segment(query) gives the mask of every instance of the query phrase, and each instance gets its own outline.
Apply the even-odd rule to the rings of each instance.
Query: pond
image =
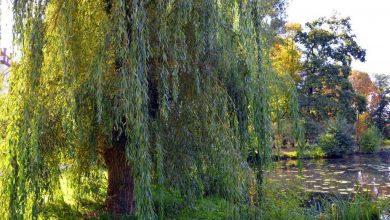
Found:
[[[359,190],[364,190],[376,197],[390,197],[390,151],[386,151],[374,154],[365,154],[351,155],[343,158],[331,159],[303,160],[302,171],[302,175],[299,174],[296,160],[287,160],[276,162],[276,169],[268,174],[270,179],[278,180],[283,183],[288,184],[297,184],[301,183],[303,188],[307,192],[311,192],[328,193],[344,195],[352,194]]]

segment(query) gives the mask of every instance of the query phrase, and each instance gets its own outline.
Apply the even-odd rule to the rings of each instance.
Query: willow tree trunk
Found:
[[[125,145],[124,141],[119,141],[123,143],[117,143],[112,147],[105,150],[104,155],[105,162],[107,166],[108,170],[108,185],[106,202],[106,206],[109,212],[113,214],[123,215],[124,214],[134,214],[135,208],[134,184],[133,171],[126,159],[125,149]]]

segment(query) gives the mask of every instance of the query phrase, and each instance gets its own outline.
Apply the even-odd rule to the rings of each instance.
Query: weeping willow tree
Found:
[[[37,218],[47,200],[51,198],[65,170],[72,173],[75,190],[85,185],[104,183],[100,170],[108,171],[105,204],[109,211],[116,214],[133,214],[142,219],[153,219],[165,212],[162,199],[155,205],[152,189],[160,193],[167,187],[173,187],[189,202],[206,195],[217,195],[232,203],[255,204],[260,198],[252,195],[253,185],[261,186],[262,172],[271,161],[272,139],[272,99],[274,88],[285,85],[276,83],[277,75],[273,74],[268,52],[273,38],[282,25],[285,2],[280,0],[266,1],[211,0],[160,0],[95,0],[91,1],[67,0],[15,0],[13,6],[15,21],[14,32],[15,42],[20,50],[21,59],[13,65],[7,104],[7,120],[6,145],[8,161],[4,168],[6,191],[9,203],[7,215],[11,219]],[[256,151],[259,158],[256,182],[246,157]],[[288,90],[292,117],[298,120],[294,91]]]

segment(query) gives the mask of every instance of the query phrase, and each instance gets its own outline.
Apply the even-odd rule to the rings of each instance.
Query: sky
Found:
[[[350,17],[353,31],[355,33],[358,44],[366,50],[366,63],[357,62],[353,62],[352,67],[357,70],[368,72],[370,75],[379,73],[390,74],[390,0],[289,0],[289,6],[287,10],[288,22],[295,22],[303,24],[307,22],[323,16],[329,17],[335,14],[344,17]]]
[[[11,0],[0,0],[1,13],[0,16],[1,35],[0,44],[0,48],[11,48],[12,42],[12,15],[11,4]]]

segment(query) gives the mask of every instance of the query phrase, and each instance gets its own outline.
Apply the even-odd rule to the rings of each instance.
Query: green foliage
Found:
[[[258,207],[254,206],[249,206],[245,203],[229,203],[224,198],[218,197],[207,196],[197,199],[193,204],[189,204],[180,196],[180,191],[164,189],[162,195],[154,189],[156,205],[161,198],[165,207],[165,217],[168,219],[257,219],[259,218],[268,220],[275,219],[317,219],[321,216],[325,219],[374,219],[388,209],[390,200],[386,200],[372,201],[367,197],[360,195],[355,195],[352,200],[339,198],[326,195],[322,197],[315,203],[310,202],[314,195],[308,194],[301,189],[299,184],[293,185],[272,181],[266,181],[264,184],[264,200]],[[104,210],[98,203],[86,200],[82,200],[83,208],[82,210],[61,201],[55,201],[45,204],[44,210],[39,216],[44,219],[113,219],[137,219],[132,216],[114,216]]]
[[[56,203],[52,203],[45,205],[44,211],[41,213],[41,217],[44,219],[82,219],[83,217],[82,213],[81,213],[73,208],[68,204],[64,202],[60,202]]]
[[[317,146],[313,146],[315,147],[305,147],[302,151],[301,155],[301,159],[315,159],[324,158],[326,155],[322,148]],[[298,159],[298,153],[297,151],[285,152],[282,151],[281,153],[281,157],[294,159]]]
[[[307,219],[303,206],[306,199],[307,199],[304,193],[299,189],[297,185],[288,185],[288,187],[282,183],[274,182],[275,181],[266,183],[265,192],[265,199],[261,206],[261,213],[262,219],[270,220],[275,219]]]
[[[182,210],[176,217],[176,219],[183,219],[181,220],[190,219],[221,219],[219,220],[226,219],[230,219],[234,217],[230,212],[235,207],[229,207],[226,201],[220,198],[209,198],[205,199],[201,199],[197,201],[196,202],[193,207],[188,207]]]
[[[72,218],[94,217],[103,219],[118,218],[109,212],[91,213],[104,203],[107,180],[106,170],[108,165],[105,152],[109,149],[124,147],[126,161],[131,168],[134,186],[135,211],[124,218],[150,219],[163,218],[249,219],[261,217],[265,219],[303,219],[308,217],[302,207],[304,199],[293,190],[287,191],[281,185],[263,183],[265,171],[271,162],[271,153],[274,135],[281,135],[283,119],[292,124],[288,129],[298,148],[296,155],[299,160],[303,155],[303,123],[300,119],[300,112],[322,129],[325,121],[339,114],[351,122],[361,99],[356,98],[347,80],[352,58],[363,60],[365,53],[355,42],[348,19],[321,19],[307,25],[307,30],[299,31],[296,39],[306,49],[302,53],[306,58],[300,90],[302,108],[299,113],[295,80],[299,79],[295,72],[301,69],[298,49],[289,38],[276,62],[292,57],[294,61],[285,67],[272,64],[272,49],[284,24],[286,0],[259,1],[213,0],[148,1],[136,0],[47,1],[21,0],[14,1],[15,33],[17,48],[21,49],[20,63],[14,66],[10,75],[10,90],[6,100],[0,100],[2,114],[0,120],[3,126],[0,130],[2,185],[1,201],[9,201],[0,206],[0,214],[9,219]],[[340,121],[329,127],[322,142],[328,155],[344,154],[352,145],[350,127]],[[258,157],[256,167],[250,167],[246,159],[253,153]],[[329,24],[330,30],[323,29]],[[65,177],[66,187],[62,186]]]
[[[242,1],[230,0],[223,2],[213,0],[149,1],[100,0],[86,1],[69,0],[65,1],[42,1],[25,0],[14,2],[15,32],[17,47],[22,49],[20,62],[10,73],[10,91],[7,98],[9,114],[5,140],[7,153],[5,191],[9,204],[9,218],[37,218],[46,203],[42,198],[52,195],[66,171],[62,167],[69,167],[71,186],[76,205],[89,196],[86,192],[96,192],[100,200],[101,192],[108,181],[100,171],[107,169],[105,154],[107,149],[119,147],[118,140],[123,137],[125,144],[126,159],[133,172],[135,201],[135,215],[140,219],[155,219],[157,215],[164,216],[164,209],[170,209],[170,203],[164,205],[163,189],[168,185],[178,191],[181,198],[192,205],[206,194],[224,199],[223,204],[241,204],[249,198],[248,186],[254,171],[246,161],[249,153],[257,151],[260,158],[257,187],[261,185],[262,177],[261,173],[271,161],[273,111],[273,101],[283,96],[296,142],[302,139],[301,123],[299,119],[296,90],[289,77],[278,77],[273,69],[270,56],[270,49],[283,26],[286,0],[260,1]],[[152,186],[157,186],[158,194],[152,193]],[[250,146],[249,139],[254,140]]]
[[[303,71],[299,88],[300,94],[299,99],[301,112],[306,121],[309,126],[305,129],[308,133],[307,137],[312,141],[316,139],[318,133],[313,132],[311,125],[320,124],[324,124],[330,119],[334,119],[338,114],[346,119],[348,123],[353,123],[356,119],[356,112],[362,110],[362,100],[354,91],[351,84],[348,80],[351,70],[351,63],[353,59],[363,61],[365,60],[365,51],[357,44],[355,35],[353,34],[349,18],[340,18],[333,17],[329,18],[321,18],[311,22],[307,23],[305,28],[297,33],[296,38],[297,43],[303,47],[302,54],[304,58]]]
[[[314,159],[323,158],[327,155],[326,154],[320,147],[316,147],[309,149],[305,149],[303,152],[303,153],[302,157],[305,158],[310,158]]]
[[[380,147],[383,141],[383,139],[380,130],[375,126],[370,126],[363,134],[360,139],[360,142],[359,142],[361,150],[368,153],[372,153],[378,150],[379,150]]]
[[[352,134],[353,134],[353,126],[347,123],[345,119],[338,118],[336,122],[331,122],[328,127],[326,131],[321,135],[319,139],[318,146],[325,152],[327,156],[332,157],[339,157],[351,152],[354,147],[354,142]]]
[[[301,55],[299,50],[294,40],[296,33],[301,30],[301,25],[296,23],[291,24],[286,24],[284,28],[286,32],[279,36],[273,47],[271,51],[271,55],[273,63],[272,64],[274,68],[278,73],[283,75],[286,74],[290,75],[297,83],[300,79],[299,72],[302,70]]]
[[[325,131],[326,127],[325,127],[324,123],[320,122],[309,117],[305,117],[305,136],[308,140],[309,143],[313,144],[317,142],[320,135],[321,134]]]
[[[7,102],[6,95],[0,95],[0,149],[3,150],[4,150],[4,143],[6,135],[7,119],[7,105],[6,100]]]
[[[324,205],[322,215],[324,219],[335,219],[340,220],[359,219],[363,220],[364,219],[380,219],[382,214],[389,202],[388,200],[378,201],[370,201],[370,199],[361,195],[357,195],[351,200],[344,200],[340,199],[335,201],[327,202]]]
[[[325,132],[327,133],[322,134],[319,139],[319,146],[326,152],[328,156],[335,155],[335,156],[339,156],[345,152],[342,152],[343,149],[339,149],[338,146],[339,148],[337,141],[335,137],[335,134],[330,132]]]
[[[6,95],[2,94],[4,95],[0,95],[0,200],[5,201],[7,200],[8,196],[5,191],[7,180],[7,175],[5,175],[8,170],[7,167],[7,150],[6,139],[8,122],[7,118],[9,117],[8,112]],[[8,207],[5,205],[0,205],[0,215],[5,217],[8,216]]]

